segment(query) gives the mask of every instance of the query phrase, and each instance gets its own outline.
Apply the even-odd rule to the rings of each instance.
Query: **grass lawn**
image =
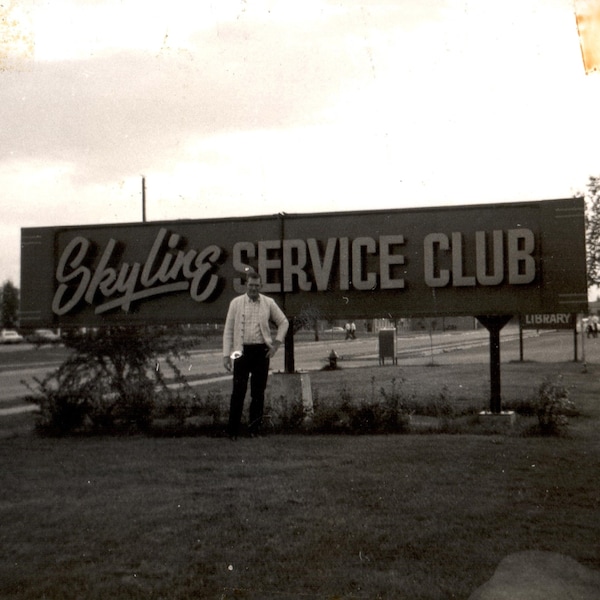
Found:
[[[584,374],[580,363],[533,363],[503,364],[503,398],[508,402],[530,396],[546,375],[561,373],[582,415],[572,420],[568,437],[554,438],[464,434],[360,436],[276,435],[260,439],[241,439],[236,443],[212,437],[42,439],[22,430],[0,439],[0,456],[3,464],[0,503],[2,557],[0,561],[0,597],[13,599],[198,598],[290,599],[325,598],[464,599],[491,576],[499,561],[509,553],[531,549],[560,552],[600,571],[600,488],[597,479],[600,468],[600,369],[592,364]],[[396,377],[420,398],[436,397],[442,381],[454,403],[487,407],[486,365],[466,363],[454,366],[356,369],[335,373],[315,373],[311,380],[320,397],[335,395],[345,385],[354,397],[370,397]]]

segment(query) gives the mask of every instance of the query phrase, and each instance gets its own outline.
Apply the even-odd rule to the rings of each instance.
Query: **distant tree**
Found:
[[[0,302],[1,320],[2,328],[13,328],[18,324],[19,301],[19,291],[10,280],[6,280],[2,286],[1,291],[1,304]]]
[[[586,233],[587,259],[587,268],[588,286],[596,285],[600,285],[600,176],[590,176],[585,194],[586,210]]]
[[[302,307],[301,312],[293,319],[293,333],[296,333],[302,329],[313,329],[315,338],[315,341],[319,341],[318,322],[321,317],[321,313],[319,309],[312,305],[307,305]]]

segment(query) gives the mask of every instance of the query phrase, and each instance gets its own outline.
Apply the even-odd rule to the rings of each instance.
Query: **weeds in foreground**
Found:
[[[397,384],[396,379],[392,379],[390,389],[380,388],[378,397],[375,393],[375,380],[371,378],[371,397],[367,399],[355,399],[350,390],[344,385],[340,391],[338,399],[319,399],[315,404],[310,430],[319,433],[347,433],[358,434],[403,433],[409,430],[411,412],[409,405],[411,397],[402,390]]]

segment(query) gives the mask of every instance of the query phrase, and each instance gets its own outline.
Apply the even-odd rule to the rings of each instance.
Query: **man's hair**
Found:
[[[253,270],[249,270],[245,272],[245,284],[246,282],[247,284],[250,279],[257,279],[261,282],[261,277],[258,272],[257,272]]]

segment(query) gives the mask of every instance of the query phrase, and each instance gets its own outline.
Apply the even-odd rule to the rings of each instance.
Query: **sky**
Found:
[[[600,175],[600,72],[586,74],[572,0],[220,0],[149,2],[144,0],[4,0],[0,8],[0,236],[0,281],[20,282],[20,236],[22,227],[139,222],[142,218],[142,176],[146,183],[147,221],[330,211],[401,208],[541,200],[569,197],[584,192],[589,176]]]

